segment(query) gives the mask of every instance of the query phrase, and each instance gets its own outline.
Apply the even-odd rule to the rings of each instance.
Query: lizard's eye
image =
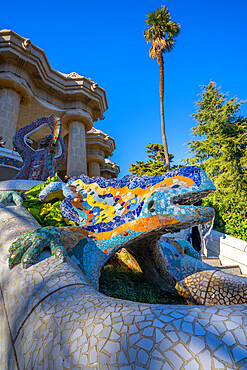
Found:
[[[148,207],[148,211],[152,213],[153,212],[154,212],[156,208],[155,203],[154,199],[153,201],[152,199],[148,204],[147,209]]]

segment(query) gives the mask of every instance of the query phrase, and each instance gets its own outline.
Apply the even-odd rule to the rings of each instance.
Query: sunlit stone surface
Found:
[[[51,257],[48,251],[43,252],[37,263],[25,270],[20,264],[10,270],[8,264],[8,247],[24,232],[31,232],[41,227],[24,208],[10,205],[0,209],[0,272],[1,286],[0,313],[1,317],[0,336],[0,362],[3,368],[16,369],[56,369],[60,368],[75,369],[79,368],[108,369],[116,368],[131,369],[145,368],[150,369],[213,369],[217,368],[234,369],[245,369],[247,365],[247,340],[246,336],[247,322],[247,305],[217,305],[213,306],[197,305],[193,306],[171,305],[153,305],[120,300],[104,296],[92,287],[88,280],[72,259],[68,258],[64,263]],[[216,289],[216,284],[210,285],[212,278],[205,280],[207,290]],[[211,270],[204,273],[217,277],[218,270]],[[197,289],[198,284],[194,283]]]

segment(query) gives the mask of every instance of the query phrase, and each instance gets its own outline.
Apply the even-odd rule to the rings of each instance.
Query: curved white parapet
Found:
[[[13,168],[18,170],[21,168],[23,161],[21,157],[18,153],[18,152],[8,149],[4,148],[0,148],[0,168],[1,166]]]
[[[237,265],[240,267],[242,274],[247,274],[247,242],[245,241],[217,231],[214,230],[213,229],[206,239],[206,247],[205,252],[207,257],[218,257],[223,265]]]
[[[15,159],[22,162],[22,159],[19,153],[16,151],[5,148],[0,147],[0,155],[3,155],[10,156]]]
[[[0,148],[0,181],[2,180],[11,179],[15,176],[16,176],[22,166],[23,162],[21,156],[15,151],[8,149],[4,148]]]
[[[26,191],[30,189],[31,187],[39,185],[44,183],[44,181],[30,180],[7,180],[3,181],[0,181],[0,191]]]
[[[20,265],[9,271],[7,256],[9,246],[23,231],[33,231],[40,226],[23,207],[8,206],[0,210],[0,271],[1,289],[0,312],[1,316],[0,335],[0,362],[4,369],[75,369],[79,368],[106,369],[118,368],[123,369],[212,369],[216,368],[239,369],[247,369],[247,305],[215,306],[152,305],[121,300],[107,297],[93,289],[83,274],[68,257],[65,264],[43,253],[38,263],[24,271]]]

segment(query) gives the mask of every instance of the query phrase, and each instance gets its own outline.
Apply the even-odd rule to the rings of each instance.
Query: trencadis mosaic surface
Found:
[[[246,337],[247,311],[245,303],[246,297],[246,279],[223,273],[201,263],[198,255],[186,241],[176,241],[161,234],[167,230],[172,231],[206,221],[213,216],[212,210],[195,207],[190,204],[213,190],[213,185],[201,170],[193,167],[196,174],[195,182],[187,170],[173,173],[146,187],[141,185],[142,179],[127,178],[128,188],[120,181],[114,184],[115,194],[111,189],[112,185],[100,179],[93,181],[84,176],[73,179],[68,185],[55,183],[42,191],[40,197],[47,201],[55,196],[65,196],[61,209],[63,214],[71,219],[77,218],[81,225],[73,228],[42,228],[21,205],[22,196],[12,192],[2,195],[0,213],[1,228],[6,231],[0,237],[1,258],[0,262],[1,276],[1,302],[0,352],[2,364],[13,369],[20,368],[88,368],[97,369],[124,368],[128,369],[147,368],[193,369],[222,367],[232,369],[244,369],[247,364]],[[106,297],[93,288],[89,281],[96,287],[101,265],[121,246],[126,246],[138,259],[145,273],[145,269],[159,285],[171,290],[175,289],[201,305],[194,306],[141,304]],[[45,246],[49,246],[55,259],[45,252],[38,256]],[[119,214],[126,218],[126,223],[119,222]],[[8,201],[16,202],[19,206],[7,205]],[[110,206],[116,207],[116,213],[112,214]],[[8,259],[9,244],[12,256]],[[15,267],[9,270],[9,262]],[[117,227],[112,227],[115,218]],[[72,257],[67,259],[66,253]]]

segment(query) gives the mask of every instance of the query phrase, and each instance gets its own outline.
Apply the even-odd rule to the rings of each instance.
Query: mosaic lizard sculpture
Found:
[[[50,175],[50,177],[54,176],[60,166],[65,159],[66,155],[66,151],[65,146],[61,137],[62,125],[60,119],[54,115],[47,117],[43,117],[36,120],[28,125],[23,127],[17,131],[13,139],[13,145],[23,159],[23,165],[19,172],[15,177],[15,179],[38,180],[45,181]],[[41,139],[38,145],[38,149],[34,150],[27,142],[28,138],[34,133],[47,126],[49,126],[52,131],[51,135],[47,135]],[[56,154],[57,147],[59,152]]]
[[[205,297],[203,285],[207,281],[218,279],[225,294],[227,286],[224,274],[200,261],[200,256],[187,241],[176,242],[160,236],[165,233],[189,227],[195,224],[208,222],[213,218],[214,214],[212,209],[204,207],[196,207],[191,204],[207,194],[214,190],[214,186],[202,170],[197,167],[185,167],[159,177],[146,176],[139,178],[128,176],[120,180],[105,180],[101,178],[91,179],[84,175],[70,180],[67,184],[59,183],[51,183],[40,193],[39,198],[44,201],[56,197],[66,197],[61,204],[61,211],[64,217],[76,222],[81,226],[61,228],[49,227],[38,230],[34,234],[21,236],[10,248],[10,257],[9,262],[10,268],[22,261],[25,267],[32,265],[45,247],[49,245],[53,254],[58,258],[65,259],[67,254],[75,261],[95,288],[98,288],[98,281],[101,269],[106,262],[115,252],[124,247],[133,254],[146,276],[150,278],[164,290],[173,291],[177,290],[180,294],[199,303],[210,303],[216,304],[223,299],[225,304],[234,303],[241,303],[246,301],[246,297],[236,299],[214,292],[213,299],[209,299],[210,291]],[[243,292],[246,287],[245,283],[237,286],[235,292]],[[189,278],[193,274],[193,279]]]
[[[202,271],[201,261],[191,257],[194,253],[186,242],[178,243],[161,235],[165,232],[172,231],[211,219],[214,211],[189,205],[214,189],[213,185],[200,169],[194,167],[180,169],[155,180],[151,178],[137,179],[132,177],[106,182],[102,179],[89,179],[85,176],[73,179],[63,190],[66,196],[61,207],[64,215],[78,221],[82,226],[75,228],[42,228],[23,207],[7,205],[0,209],[0,225],[1,229],[0,246],[1,250],[0,259],[0,314],[1,318],[0,335],[0,356],[2,365],[12,369],[22,368],[29,369],[85,368],[100,369],[120,368],[173,369],[205,369],[215,368],[244,369],[247,365],[246,335],[247,321],[246,304],[206,306],[216,298],[218,304],[228,294],[234,302],[235,287],[242,286],[241,295],[245,295],[243,279],[223,274],[215,270]],[[170,305],[154,305],[125,301],[105,296],[94,289],[87,279],[96,287],[100,268],[113,252],[123,246],[129,248],[136,255],[144,251],[139,261],[144,270],[147,265],[153,266],[152,273],[161,285],[165,283],[169,290],[177,286],[196,300],[197,294],[204,305],[194,306]],[[35,264],[26,269],[22,269],[21,259],[26,268],[33,262],[44,247],[50,246],[55,259],[43,253]],[[9,192],[8,198],[20,205],[22,198]],[[9,270],[7,255],[9,245],[19,237],[11,247],[10,266],[15,268]],[[50,192],[47,188],[40,196],[49,200]],[[56,183],[49,187],[58,191],[57,196],[62,194]],[[223,281],[227,282],[229,291],[224,291]],[[147,245],[151,245],[151,251],[147,259]],[[172,259],[173,266],[169,271],[169,264]],[[71,259],[66,258],[66,249]]]

